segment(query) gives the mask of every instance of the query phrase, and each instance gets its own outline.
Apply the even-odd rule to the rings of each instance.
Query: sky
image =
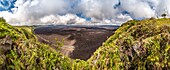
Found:
[[[125,22],[135,19],[140,20],[153,17],[158,18],[160,18],[162,13],[163,15],[165,12],[168,16],[166,17],[169,17],[170,9],[170,0],[0,0],[0,17],[1,17],[5,18],[8,23],[14,25],[27,25],[46,24],[94,24],[111,24],[120,25]]]

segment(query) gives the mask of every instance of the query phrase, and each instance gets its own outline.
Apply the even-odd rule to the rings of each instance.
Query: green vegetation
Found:
[[[170,43],[170,19],[164,18],[162,19],[148,19],[139,21],[133,20],[128,22],[124,24],[116,31],[114,35],[109,38],[104,44],[104,45],[99,48],[89,60],[97,69],[121,69],[140,69],[144,70],[149,69],[157,70],[164,69],[169,69],[170,67]]]
[[[0,22],[0,69],[15,70],[27,69],[28,70],[44,70],[42,69],[52,70],[56,69],[63,70],[103,70],[116,70],[123,69],[127,70],[132,69],[140,69],[144,70],[149,69],[150,70],[170,69],[170,19],[166,18],[160,19],[148,19],[139,21],[135,20],[129,21],[128,22],[123,24],[119,29],[115,31],[115,34],[108,39],[101,47],[98,48],[94,54],[89,60],[85,61],[77,59],[78,60],[73,60],[52,49],[52,48],[45,44],[40,43],[38,42],[36,37],[32,32],[31,28],[25,27],[13,27],[7,24],[1,17]],[[62,45],[61,43],[57,43],[57,45]]]
[[[27,29],[19,28],[15,28],[9,25],[4,21],[1,21],[0,24],[0,69],[15,70],[19,70],[21,69],[26,70],[24,69],[31,70],[36,70],[49,69],[47,70],[56,69],[71,69],[71,59],[68,58],[64,56],[58,52],[57,52],[47,45],[43,44],[38,42],[36,38],[31,32],[30,30],[26,28]],[[1,18],[0,20],[2,20]]]

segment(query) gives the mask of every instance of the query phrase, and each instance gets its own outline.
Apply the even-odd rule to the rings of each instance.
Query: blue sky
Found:
[[[12,8],[14,8],[14,2],[15,4],[16,0],[8,0],[10,1],[6,0],[1,0],[0,3],[1,7],[0,5],[0,11],[11,11]]]

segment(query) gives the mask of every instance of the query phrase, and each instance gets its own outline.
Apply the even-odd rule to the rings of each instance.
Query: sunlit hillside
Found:
[[[91,58],[86,61],[80,60],[79,59],[75,60],[69,58],[63,55],[59,52],[53,49],[49,46],[45,44],[39,43],[35,35],[32,33],[31,28],[23,27],[14,27],[6,23],[4,19],[1,18],[0,21],[0,69],[5,70],[5,69],[10,70],[21,70],[19,69],[28,70],[44,70],[42,69],[49,70],[99,70],[104,70],[102,69],[109,70],[118,70],[123,69],[127,70],[134,69],[147,69],[152,70],[169,69],[170,67],[170,19],[166,18],[158,19],[148,19],[139,21],[135,20],[129,21],[125,23],[119,28],[115,31],[115,34],[110,37],[104,44],[97,49],[91,57]]]

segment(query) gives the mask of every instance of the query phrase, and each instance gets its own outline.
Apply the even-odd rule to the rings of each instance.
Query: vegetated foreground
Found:
[[[139,21],[135,20],[129,21],[125,23],[117,30],[116,30],[115,34],[108,39],[100,48],[95,51],[93,56],[91,56],[91,58],[86,61],[81,60],[77,59],[78,60],[73,60],[52,49],[52,48],[47,45],[38,42],[36,38],[29,29],[19,28],[13,27],[9,25],[2,19],[0,19],[0,52],[0,69],[5,69],[10,70],[14,69],[19,70],[19,69],[36,70],[48,69],[70,70],[98,70],[96,69],[102,70],[104,69],[109,70],[113,70],[126,69],[124,70],[133,69],[149,69],[153,70],[170,69],[170,19],[164,18],[162,19],[148,19]]]

